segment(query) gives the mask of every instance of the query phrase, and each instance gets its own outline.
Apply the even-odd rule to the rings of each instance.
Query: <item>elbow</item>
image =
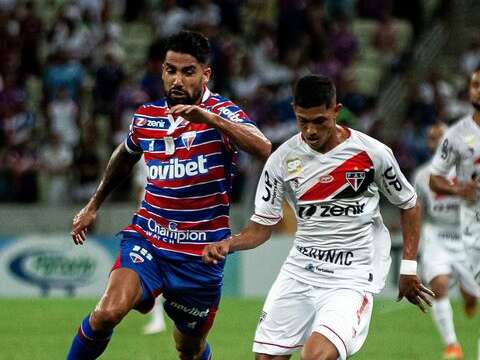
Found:
[[[262,161],[266,161],[270,155],[271,154],[272,146],[271,142],[267,139],[264,139],[259,149],[259,157]]]

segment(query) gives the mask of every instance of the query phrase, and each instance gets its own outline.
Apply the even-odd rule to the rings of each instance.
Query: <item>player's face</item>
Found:
[[[480,111],[480,71],[475,71],[477,72],[474,72],[471,78],[469,90],[470,101],[474,107],[477,111]]]
[[[311,148],[318,151],[322,151],[329,140],[333,136],[335,136],[336,120],[337,115],[341,108],[340,103],[329,107],[325,105],[317,106],[309,108],[305,108],[298,106],[294,106],[294,110],[296,115],[298,127],[304,139]]]
[[[180,53],[172,51],[168,51],[165,58],[162,69],[162,76],[165,92],[170,106],[178,104],[194,104],[199,103],[201,98],[203,89],[206,85],[211,75],[211,68],[202,64],[193,56],[189,54]]]

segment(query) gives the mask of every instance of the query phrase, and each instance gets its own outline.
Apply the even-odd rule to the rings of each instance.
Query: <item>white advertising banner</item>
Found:
[[[114,241],[99,241],[93,238],[89,238],[85,246],[75,246],[68,235],[45,235],[37,234],[28,236],[19,236],[0,240],[0,296],[97,296],[103,292],[112,265],[114,260],[114,256],[108,245]]]

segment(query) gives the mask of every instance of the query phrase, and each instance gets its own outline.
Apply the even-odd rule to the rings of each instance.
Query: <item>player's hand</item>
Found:
[[[476,201],[477,199],[478,183],[474,181],[471,181],[464,183],[459,190],[458,195],[462,198],[467,201]]]
[[[196,105],[184,105],[180,104],[174,106],[170,108],[169,112],[172,116],[176,118],[176,117],[180,116],[186,120],[193,123],[201,123],[212,124],[214,120],[213,117],[214,115],[208,111]]]
[[[218,262],[224,261],[227,254],[228,254],[230,247],[230,243],[228,238],[219,242],[207,245],[204,249],[202,254],[202,258],[203,262],[210,265],[213,264],[218,264]]]
[[[82,245],[86,240],[86,236],[88,228],[92,226],[96,219],[96,210],[92,209],[88,204],[76,214],[73,219],[71,234],[73,241],[76,245]]]
[[[435,297],[433,291],[426,287],[421,283],[416,275],[400,275],[399,284],[399,292],[398,296],[397,301],[401,301],[404,296],[409,302],[417,306],[423,313],[427,312],[425,305],[432,306],[432,302],[427,295]]]

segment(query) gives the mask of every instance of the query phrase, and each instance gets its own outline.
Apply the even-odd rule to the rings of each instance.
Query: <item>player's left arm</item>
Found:
[[[382,192],[392,204],[400,208],[403,240],[403,257],[401,263],[400,272],[398,302],[405,296],[408,301],[417,306],[424,312],[426,311],[425,304],[431,307],[431,302],[426,294],[434,296],[433,292],[421,283],[417,274],[417,264],[416,259],[418,250],[421,216],[421,208],[415,191],[402,172],[391,150],[386,145],[378,155],[379,162],[377,165],[376,180],[377,184]]]
[[[240,149],[262,160],[266,160],[270,154],[271,150],[271,143],[256,126],[247,123],[230,121],[223,118],[219,115],[201,108],[195,105],[176,105],[170,109],[170,113],[175,117],[180,116],[189,121],[195,123],[205,123],[217,129],[221,132]]]

